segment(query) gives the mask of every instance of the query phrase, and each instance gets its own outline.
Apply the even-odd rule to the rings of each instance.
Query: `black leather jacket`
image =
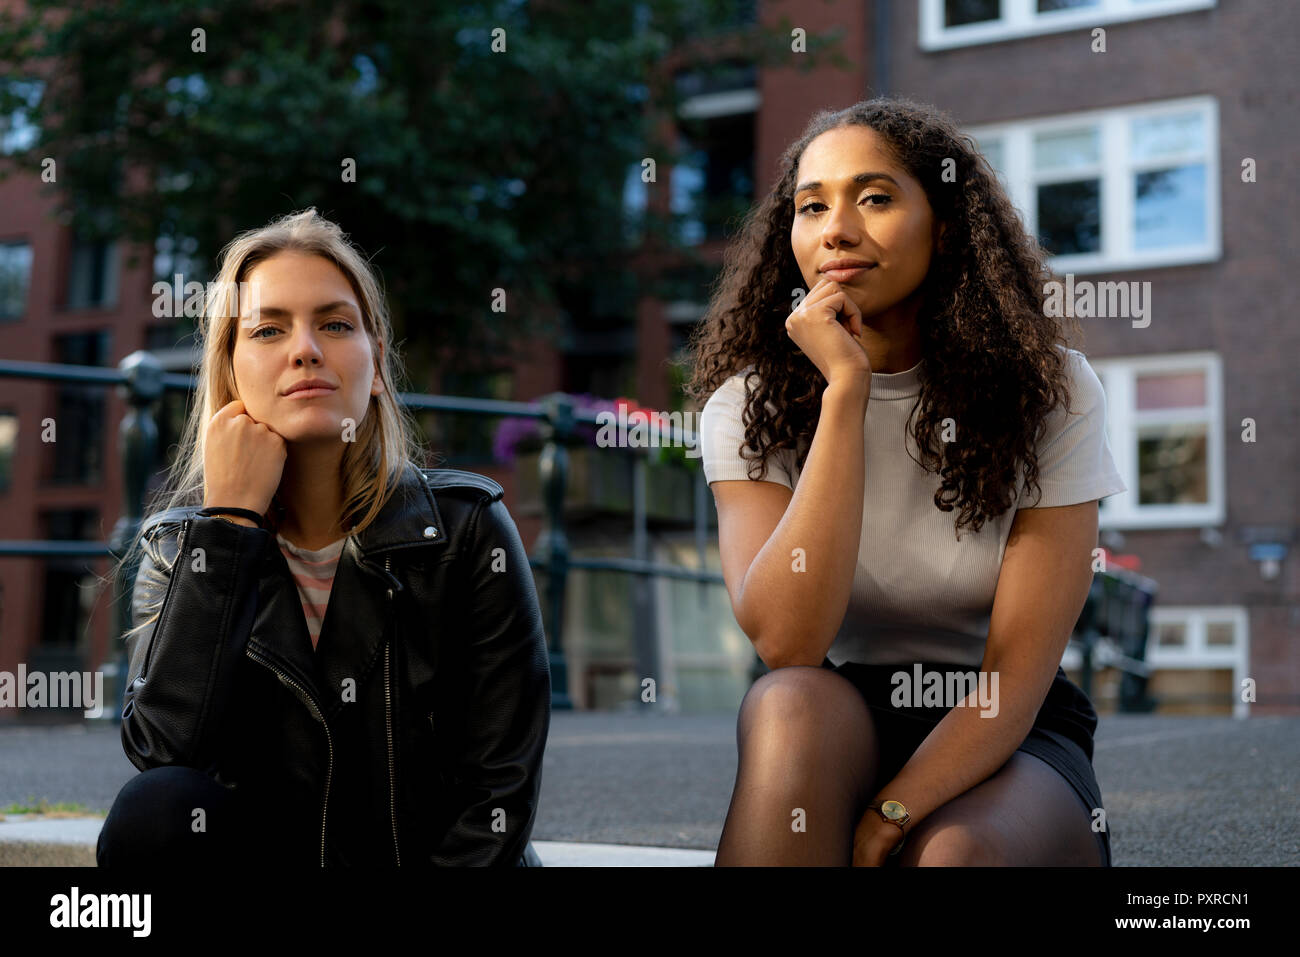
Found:
[[[275,837],[325,865],[520,865],[534,823],[550,716],[548,653],[530,564],[498,483],[472,472],[411,467],[373,525],[345,540],[316,652],[312,649],[298,592],[284,557],[269,531],[197,515],[199,505],[151,515],[140,530],[144,549],[132,599],[134,625],[162,606],[157,622],[128,639],[130,663],[120,728],[126,755],[141,770],[173,764],[205,770],[286,821]]]

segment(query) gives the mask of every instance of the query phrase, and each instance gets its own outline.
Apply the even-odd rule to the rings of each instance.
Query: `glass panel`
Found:
[[[1211,622],[1207,624],[1206,639],[1207,646],[1222,647],[1232,647],[1235,643],[1235,626],[1230,622]]]
[[[30,148],[38,141],[40,132],[31,119],[31,115],[39,103],[44,91],[44,80],[4,80],[5,91],[14,99],[10,101],[16,107],[6,115],[0,115],[0,153],[7,155]]]
[[[635,245],[642,241],[644,235],[648,193],[647,183],[643,179],[643,168],[639,162],[629,165],[625,181],[623,194],[624,238],[631,245]]]
[[[1204,504],[1208,502],[1207,428],[1203,423],[1152,428],[1144,426],[1138,439],[1139,505]]]
[[[9,413],[0,413],[0,491],[7,491],[11,488],[12,476],[12,466],[16,444],[18,425],[18,419],[16,415]]]
[[[1149,249],[1203,242],[1206,238],[1205,165],[1197,164],[1168,170],[1150,171],[1135,176],[1135,204],[1134,245],[1136,249]]]
[[[1037,9],[1039,13],[1078,8],[1096,7],[1100,6],[1100,0],[1037,0]]]
[[[1150,117],[1138,117],[1131,120],[1130,129],[1130,156],[1135,161],[1154,159],[1164,155],[1184,153],[1190,151],[1202,151],[1206,150],[1204,116],[1200,111]]]
[[[1167,623],[1157,626],[1158,645],[1162,647],[1186,647],[1186,624],[1180,623]]]
[[[1001,177],[1005,168],[1004,141],[999,137],[993,137],[985,141],[976,141],[978,149],[982,152],[987,161]]]
[[[727,238],[753,202],[755,185],[753,177],[754,138],[755,122],[752,112],[684,122],[680,127],[684,145],[686,171],[680,185],[678,179],[679,166],[673,169],[673,211],[682,215],[683,240],[689,243]]]
[[[702,151],[692,151],[671,169],[670,206],[672,212],[680,217],[678,221],[679,241],[687,245],[701,244],[705,236],[705,225],[697,210],[705,180],[704,167],[707,161],[706,156]]]
[[[1038,237],[1041,244],[1053,255],[1095,252],[1100,250],[1100,181],[1095,179],[1039,186],[1038,191]]]
[[[1049,172],[1093,167],[1100,162],[1100,134],[1097,126],[1087,128],[1038,134],[1034,135],[1034,165],[1038,172]]]
[[[31,245],[24,243],[0,245],[0,319],[15,319],[21,317],[26,309],[32,258]]]
[[[104,424],[107,390],[86,384],[70,383],[59,385],[56,400],[57,441],[51,443],[52,467],[52,483],[85,484],[99,482],[102,477],[103,449],[106,432]],[[107,330],[56,336],[54,340],[56,362],[75,365],[106,366],[110,352],[110,339]]]
[[[949,27],[978,22],[997,20],[1001,17],[1000,0],[945,0],[944,9],[944,26]]]
[[[1204,371],[1190,371],[1166,374],[1141,374],[1137,376],[1136,407],[1139,411],[1145,410],[1177,408],[1202,408],[1207,404],[1206,387],[1206,377]]]

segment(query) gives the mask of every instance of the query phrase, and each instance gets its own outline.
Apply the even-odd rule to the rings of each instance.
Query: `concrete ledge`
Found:
[[[48,818],[35,815],[10,815],[0,822],[0,866],[95,866],[95,847],[103,818]],[[715,855],[714,851],[614,844],[532,841],[544,867],[713,867]]]
[[[534,841],[532,843],[542,860],[543,866],[571,867],[575,866],[692,867],[712,867],[716,856],[715,851],[612,844]]]

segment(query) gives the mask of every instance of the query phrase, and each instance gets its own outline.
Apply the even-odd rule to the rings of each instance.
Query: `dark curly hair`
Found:
[[[743,413],[746,443],[755,453],[749,477],[762,479],[772,453],[793,447],[801,470],[818,420],[825,379],[814,363],[798,357],[785,329],[793,291],[805,285],[791,246],[794,186],[799,161],[808,144],[823,132],[851,125],[866,126],[881,135],[893,160],[922,185],[937,223],[947,224],[922,285],[924,293],[917,317],[923,360],[913,430],[923,469],[943,476],[933,501],[942,512],[960,508],[955,534],[966,524],[978,532],[985,521],[1011,507],[1018,466],[1023,462],[1027,487],[1038,482],[1037,446],[1049,412],[1059,403],[1070,408],[1062,320],[1044,315],[1043,284],[1056,277],[1046,265],[1048,253],[1025,231],[1017,212],[972,138],[961,133],[947,113],[907,99],[887,97],[863,101],[840,111],[820,110],[780,159],[780,174],[770,193],[752,208],[726,252],[707,313],[691,337],[684,362],[691,368],[685,394],[702,405],[727,378],[754,366],[746,378],[759,377]],[[936,434],[954,410],[961,410],[962,441],[941,443]],[[945,162],[951,159],[956,168],[944,179]]]

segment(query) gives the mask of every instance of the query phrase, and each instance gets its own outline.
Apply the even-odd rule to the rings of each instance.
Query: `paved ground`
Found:
[[[1269,717],[1249,719],[1103,715],[1096,739],[1095,767],[1111,825],[1116,866],[1205,866],[1300,865],[1300,718]],[[533,838],[545,864],[709,864],[726,814],[736,769],[734,716],[656,716],[556,712],[543,765],[542,799]],[[137,771],[125,758],[114,726],[9,726],[0,729],[0,807],[36,799],[76,802],[106,812],[121,785]],[[58,863],[60,854],[84,854],[94,822],[40,826],[71,833],[72,846],[61,849],[45,838],[22,834],[34,826],[12,817],[0,823],[0,863]],[[694,849],[696,854],[665,855],[654,848]]]

